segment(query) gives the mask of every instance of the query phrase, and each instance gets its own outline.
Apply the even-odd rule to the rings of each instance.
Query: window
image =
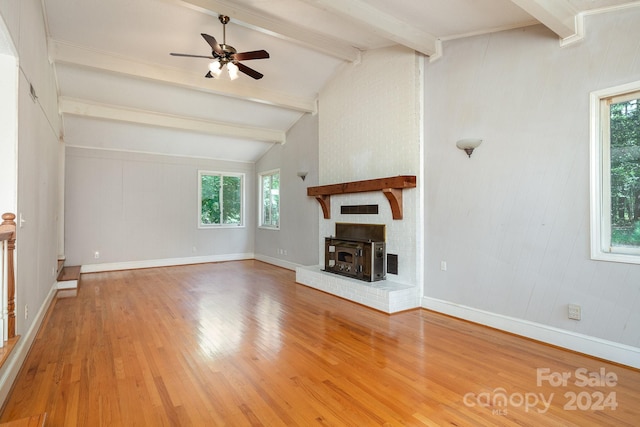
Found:
[[[243,226],[243,221],[244,179],[242,174],[229,174],[213,172],[199,171],[199,227],[206,227],[233,226]]]
[[[634,263],[640,263],[640,82],[591,93],[591,227],[591,253],[593,259]]]
[[[279,205],[280,201],[279,186],[280,182],[279,175],[279,170],[270,171],[259,174],[260,180],[261,198],[260,205],[261,209],[260,216],[260,226],[262,227],[279,229]]]

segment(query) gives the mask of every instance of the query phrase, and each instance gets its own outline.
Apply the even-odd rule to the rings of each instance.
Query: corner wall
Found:
[[[426,281],[423,306],[598,356],[639,367],[640,355],[640,265],[592,261],[589,254],[589,92],[640,79],[640,8],[584,17],[586,40],[561,48],[557,38],[541,25],[447,42],[441,59],[425,66],[425,155],[426,253],[424,259]],[[469,136],[485,139],[470,159],[454,146],[456,141]],[[582,305],[582,321],[567,319],[567,304],[576,303]],[[448,271],[440,270],[440,261],[447,261]]]
[[[317,185],[318,179],[318,115],[305,114],[287,133],[286,144],[273,146],[256,164],[256,177],[263,172],[280,168],[280,229],[276,230],[257,228],[256,233],[255,250],[257,259],[286,268],[294,270],[299,265],[318,265],[318,222],[317,218],[319,207],[314,198],[307,196],[306,187]],[[308,172],[304,181],[297,176],[297,172]],[[259,191],[258,177],[256,179],[256,187]],[[255,215],[259,215],[258,206]]]
[[[82,265],[84,272],[253,258],[256,209],[254,164],[238,162],[72,147],[66,147],[65,221],[67,222],[65,244],[68,265]],[[206,229],[198,229],[198,173],[199,169],[211,171],[245,173],[245,227],[230,227]],[[99,258],[95,258],[95,252],[99,252]]]

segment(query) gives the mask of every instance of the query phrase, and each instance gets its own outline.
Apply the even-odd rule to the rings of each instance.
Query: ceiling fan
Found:
[[[173,56],[203,58],[212,59],[209,70],[205,76],[207,78],[219,77],[225,64],[231,80],[236,80],[239,71],[255,79],[261,79],[263,74],[241,63],[240,61],[269,58],[269,53],[264,50],[245,52],[238,53],[234,47],[226,44],[226,25],[230,19],[227,15],[219,15],[219,20],[223,25],[223,43],[219,45],[214,37],[207,34],[201,33],[202,36],[212,49],[211,56],[196,55],[176,53],[169,53]]]

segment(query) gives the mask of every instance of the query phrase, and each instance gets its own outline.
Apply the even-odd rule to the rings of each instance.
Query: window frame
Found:
[[[640,264],[640,248],[611,247],[611,161],[610,138],[610,112],[607,102],[617,98],[615,102],[624,102],[624,97],[640,91],[640,81],[629,83],[597,91],[591,92],[590,97],[590,206],[591,216],[590,220],[591,254],[591,259],[596,260],[636,264]]]
[[[278,192],[279,197],[278,210],[278,225],[268,224],[264,224],[264,203],[263,180],[264,176],[273,176],[277,174],[279,178],[279,183],[281,182],[281,176],[280,169],[278,168],[258,173],[258,177],[259,199],[258,208],[259,212],[258,213],[259,222],[258,227],[264,229],[275,230],[279,230],[281,222],[280,219],[280,211],[281,201],[280,197],[281,185],[279,185]]]
[[[198,170],[198,185],[197,208],[197,219],[198,229],[227,228],[245,228],[245,199],[246,195],[245,186],[245,174],[243,173],[202,170]],[[222,180],[225,177],[235,177],[240,178],[240,222],[236,224],[225,224],[221,222],[220,224],[204,224],[202,221],[202,179],[203,175],[212,176],[219,176]],[[222,191],[223,186],[221,184],[220,196],[223,200]],[[221,216],[223,215],[223,211],[221,208]]]

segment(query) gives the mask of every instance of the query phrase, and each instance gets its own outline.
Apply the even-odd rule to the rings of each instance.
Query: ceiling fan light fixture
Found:
[[[230,79],[233,80],[237,79],[239,76],[238,72],[239,72],[238,66],[232,62],[230,62],[226,64]]]
[[[215,60],[209,64],[209,68],[212,73],[216,78],[220,77],[220,76],[222,72],[222,68],[220,62],[217,60]]]
[[[266,59],[270,57],[268,52],[264,50],[259,50],[243,52],[238,53],[235,48],[226,43],[226,25],[229,21],[229,17],[224,15],[219,15],[219,19],[223,26],[223,43],[220,44],[213,36],[203,33],[201,35],[212,50],[210,55],[200,55],[177,53],[170,53],[170,55],[182,57],[205,58],[212,60],[209,65],[209,69],[205,77],[208,78],[219,78],[222,73],[223,68],[226,66],[230,80],[236,80],[241,72],[252,78],[257,80],[262,78],[264,75],[240,62],[244,61],[260,59]]]

